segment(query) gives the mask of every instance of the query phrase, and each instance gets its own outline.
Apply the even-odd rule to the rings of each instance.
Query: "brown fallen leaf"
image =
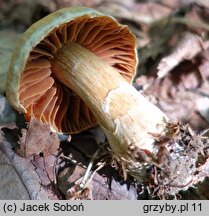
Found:
[[[90,132],[84,132],[78,135],[73,135],[70,145],[65,141],[61,146],[64,154],[60,156],[62,163],[59,163],[57,181],[58,188],[67,199],[83,199],[98,200],[107,199],[112,200],[116,199],[118,200],[122,199],[126,200],[133,199],[137,199],[137,189],[132,186],[129,188],[117,171],[109,166],[105,167],[98,172],[98,168],[100,169],[106,161],[109,165],[109,160],[108,153],[104,145],[105,141],[106,141],[103,133],[100,127],[96,127],[98,128],[91,129]],[[78,187],[80,183],[81,183],[86,172],[86,167],[90,165],[90,160],[93,161],[93,166],[90,172],[90,177],[86,182],[84,190],[80,191]],[[98,147],[99,145],[101,148],[97,156],[95,158],[95,153],[99,150]],[[112,179],[116,176],[117,180]],[[120,184],[120,182],[124,182],[124,184]]]
[[[49,125],[40,122],[39,120],[35,119],[31,119],[28,125],[27,129],[22,129],[22,136],[19,141],[20,147],[19,152],[23,157],[28,158],[34,155],[39,155],[37,154],[43,153],[44,156],[46,156],[55,152],[56,152],[59,147],[60,142],[58,138],[57,133],[51,132]]]
[[[36,167],[36,171],[40,178],[42,186],[49,186],[49,188],[52,183],[55,183],[56,176],[55,175],[55,165],[56,161],[59,162],[56,155],[48,155],[44,157],[42,157],[38,155],[36,155],[33,159],[32,164]]]
[[[171,120],[175,121],[177,120],[182,123],[188,124],[195,130],[199,131],[208,127],[208,123],[204,119],[198,112],[196,101],[201,96],[195,93],[195,89],[202,92],[202,88],[203,82],[201,74],[198,69],[198,65],[195,64],[195,60],[193,63],[190,61],[184,61],[165,77],[161,79],[157,79],[149,78],[140,80],[140,78],[136,80],[136,85],[143,85],[143,93],[150,99],[152,103],[156,104]]]
[[[209,8],[209,1],[201,0],[194,0],[192,1],[199,5],[203,7]]]
[[[136,188],[132,185],[128,185],[127,183],[121,183],[115,179],[113,178],[112,178],[109,183],[105,177],[100,175],[97,173],[96,172],[94,178],[92,181],[92,188],[95,190],[92,190],[92,196],[94,199],[95,200],[137,200],[138,196]],[[145,196],[142,193],[141,197]]]
[[[51,194],[43,186],[42,188],[41,182],[38,175],[35,170],[35,168],[30,161],[20,157],[12,150],[9,143],[5,141],[0,138],[0,192],[0,199],[14,199],[12,200],[19,199],[23,200],[28,199],[51,199]],[[55,198],[55,196],[52,197]]]
[[[125,1],[117,0],[104,0],[99,4],[95,4],[95,8],[107,14],[109,14],[115,17],[130,20],[137,23],[143,23],[150,24],[165,17],[166,17],[172,13],[172,9],[163,5],[161,5],[157,3],[149,1],[150,2],[138,2],[134,0]]]
[[[68,199],[78,199],[103,200],[136,200],[138,196],[136,188],[132,185],[128,185],[127,183],[120,183],[120,181],[110,177],[99,175],[101,174],[95,173],[93,174],[93,178],[89,180],[85,186],[84,190],[77,194],[80,196],[75,196],[75,194],[73,194],[81,181],[86,171],[87,170],[79,166],[75,166],[73,167],[68,167],[66,168],[59,174],[58,179],[58,184],[59,188],[66,197]]]
[[[209,41],[203,41],[201,37],[195,34],[188,32],[186,32],[182,37],[178,43],[175,49],[167,56],[162,59],[159,64],[157,68],[158,69],[158,73],[157,74],[159,78],[162,78],[163,77],[181,62],[186,59],[186,60],[190,60],[194,57],[201,51],[209,47]]]

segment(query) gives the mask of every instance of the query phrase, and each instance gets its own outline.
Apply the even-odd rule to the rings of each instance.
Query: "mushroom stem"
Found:
[[[141,160],[141,156],[138,150],[148,151],[152,153],[154,149],[153,145],[154,139],[149,133],[160,133],[164,130],[166,117],[163,112],[151,103],[121,76],[115,68],[109,65],[87,49],[78,44],[72,42],[64,44],[54,57],[52,61],[52,70],[55,77],[57,79],[65,85],[74,90],[83,100],[89,107],[101,126],[104,130],[106,134],[112,150],[117,157],[131,164]]]

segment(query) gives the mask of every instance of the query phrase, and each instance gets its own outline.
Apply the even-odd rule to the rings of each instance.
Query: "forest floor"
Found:
[[[131,176],[125,181],[119,167],[112,166],[111,156],[108,150],[108,144],[104,133],[99,126],[75,135],[51,133],[49,126],[42,124],[34,119],[27,123],[22,115],[11,108],[5,96],[5,88],[10,57],[21,34],[33,23],[50,13],[63,7],[78,6],[90,7],[109,15],[113,16],[121,23],[129,26],[130,30],[135,34],[137,41],[137,49],[139,61],[136,78],[133,83],[135,88],[140,91],[153,103],[157,106],[173,121],[178,121],[183,124],[188,124],[198,135],[209,128],[209,1],[175,0],[171,1],[159,0],[150,0],[146,1],[134,0],[57,0],[53,1],[47,0],[14,0],[10,1],[0,0],[0,128],[0,199],[77,199],[112,200],[159,199],[154,193],[150,193],[147,188],[136,182]],[[176,198],[181,199],[209,199],[208,189],[209,185],[207,177],[204,182],[198,185],[198,189],[191,188],[179,194]],[[79,188],[85,174],[87,167],[94,155],[93,167],[84,188]]]

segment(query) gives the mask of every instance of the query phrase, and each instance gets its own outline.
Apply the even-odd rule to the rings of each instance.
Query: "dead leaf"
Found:
[[[65,168],[59,173],[58,177],[57,175],[58,183],[58,187],[60,191],[64,194],[66,198],[68,197],[68,193],[69,189],[75,186],[76,181],[78,181],[85,173],[86,169],[85,169],[80,166],[70,166]]]
[[[55,162],[58,161],[57,156],[55,155],[48,155],[44,157],[42,157],[38,155],[37,155],[35,156],[34,157],[32,163],[36,168],[36,172],[37,172],[41,181],[41,184],[44,186],[49,186],[53,183],[55,183],[56,177],[54,171],[55,166]]]
[[[174,0],[170,1],[164,0],[160,0],[160,4],[161,2],[164,6],[165,5],[172,7],[174,9],[178,9],[183,7],[188,6],[194,3],[198,3],[203,0]]]
[[[190,60],[194,57],[201,51],[209,47],[209,41],[203,41],[202,38],[197,35],[187,32],[182,36],[182,37],[176,46],[176,47],[172,52],[172,53],[162,59],[159,64],[157,68],[158,70],[158,77],[161,78],[163,77],[181,62],[186,59],[186,60]]]
[[[100,3],[101,4],[95,5],[96,10],[97,9],[105,13],[113,16],[119,18],[130,20],[137,23],[141,23],[150,24],[156,21],[168,16],[172,11],[172,9],[163,5],[153,2],[140,3],[135,1],[135,0],[124,1],[118,0],[105,0]]]
[[[0,195],[0,199],[14,199],[12,200],[19,199],[23,200],[28,199],[49,199],[50,197],[47,191],[42,186],[38,175],[35,171],[35,167],[27,160],[20,157],[11,150],[9,143],[4,141],[0,141],[0,191],[1,191]]]
[[[52,12],[61,8],[70,7],[77,7],[81,6],[86,7],[93,7],[95,3],[96,4],[100,3],[104,0],[60,0],[56,1],[46,0],[38,0],[37,2],[46,8],[50,11]]]
[[[97,173],[94,173],[93,177],[86,185],[86,190],[88,190],[88,192],[84,198],[84,199],[99,200],[136,200],[137,198],[137,193],[136,189],[132,185],[128,186],[125,182],[123,184],[113,178],[112,179],[108,181],[108,177],[102,176]],[[58,185],[63,194],[70,199],[74,199],[78,197],[69,197],[69,191],[73,191],[77,188],[75,184],[79,183],[86,171],[87,170],[79,166],[74,166],[76,167],[70,167],[66,168],[59,174],[58,179]]]
[[[198,68],[204,81],[207,83],[207,81],[209,78],[209,69],[208,71],[209,65],[209,50],[205,50],[202,54],[201,52],[202,56],[201,54],[201,63]]]
[[[209,10],[206,8],[202,7],[197,4],[193,4],[191,7],[191,9],[186,13],[184,19],[185,17],[185,24],[189,24],[187,26],[187,30],[194,33],[198,35],[202,35],[203,37],[208,39],[208,32],[209,28],[208,23]],[[180,19],[179,21],[181,22]]]
[[[19,153],[23,156],[23,157],[28,158],[34,155],[37,155],[41,153],[45,156],[49,155],[57,151],[58,148],[60,143],[58,138],[57,133],[51,132],[49,125],[42,123],[38,120],[34,118],[35,119],[31,119],[28,125],[27,129],[22,129],[22,136],[19,141],[20,147]]]
[[[92,181],[93,190],[92,191],[92,196],[94,199],[95,200],[137,200],[138,196],[136,189],[133,185],[128,185],[126,182],[122,183],[112,178],[110,182],[107,181],[107,179],[97,173],[96,173],[93,180]]]
[[[209,1],[201,0],[194,0],[192,1],[198,4],[203,7],[209,8]]]
[[[150,100],[153,103],[157,106],[168,116],[170,120],[174,121],[178,120],[180,122],[185,124],[189,123],[192,128],[198,131],[207,127],[208,127],[208,123],[197,113],[196,99],[199,98],[199,95],[194,93],[195,89],[202,89],[203,82],[201,78],[201,75],[197,69],[197,65],[188,61],[185,61],[178,66],[167,76],[161,79],[154,80],[153,78],[144,79],[144,83],[140,82],[136,82],[140,84],[142,83],[145,87],[143,92]]]

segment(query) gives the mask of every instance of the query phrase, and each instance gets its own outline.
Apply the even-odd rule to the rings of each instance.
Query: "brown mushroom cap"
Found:
[[[135,72],[137,61],[135,49],[135,37],[130,32],[127,27],[119,24],[114,18],[102,14],[94,10],[87,8],[65,8],[51,14],[34,24],[24,33],[17,46],[11,60],[7,85],[7,96],[14,107],[21,112],[24,112],[27,119],[29,119],[33,116],[44,122],[49,123],[56,131],[71,133],[77,133],[93,126],[97,123],[92,113],[80,97],[71,89],[63,85],[53,74],[53,69],[51,66],[51,62],[57,52],[62,46],[65,43],[75,42],[89,50],[102,59],[108,64],[115,68],[129,83]]]

